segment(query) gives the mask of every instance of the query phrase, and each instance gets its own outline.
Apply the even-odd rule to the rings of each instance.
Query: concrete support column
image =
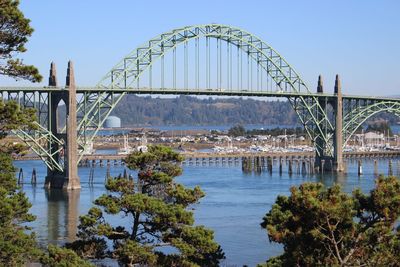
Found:
[[[318,169],[320,173],[322,170],[322,161],[324,157],[324,153],[325,141],[321,138],[323,137],[319,137],[316,141],[316,146],[315,165]],[[323,80],[321,75],[320,74],[318,78],[317,93],[322,94],[323,92]],[[323,108],[321,109],[325,110],[326,103],[325,103],[324,99],[318,97],[319,105]],[[317,116],[319,122],[322,118],[323,114],[319,113],[318,111]],[[323,128],[323,125],[321,125],[321,128]]]
[[[65,167],[66,171],[66,175],[63,187],[63,189],[81,189],[80,180],[78,176],[78,172],[77,168],[78,158],[77,131],[77,116],[76,87],[74,74],[73,63],[69,60],[66,81],[66,85],[68,89],[66,105],[67,105],[67,125],[66,123],[67,138],[66,151],[67,159]]]
[[[58,138],[60,138],[58,131],[58,118],[57,110],[59,102],[62,98],[62,93],[60,89],[60,92],[54,92],[48,94],[48,129],[52,134]],[[45,181],[45,188],[59,188],[62,186],[62,182],[64,174],[61,171],[53,169],[53,170],[48,167],[47,170],[47,175]],[[52,87],[58,87],[56,71],[56,66],[53,61],[50,68],[49,79],[48,85]],[[59,149],[58,145],[50,139],[48,145],[51,149],[52,158],[58,163],[60,159],[60,154],[55,152]]]
[[[344,172],[343,157],[343,134],[342,130],[343,126],[343,103],[342,98],[341,85],[339,75],[336,75],[335,86],[334,91],[336,95],[336,99],[334,108],[335,110],[335,124],[334,147],[334,160],[333,165],[334,171],[339,172]]]

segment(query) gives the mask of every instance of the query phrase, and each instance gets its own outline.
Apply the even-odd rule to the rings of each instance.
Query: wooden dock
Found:
[[[308,174],[323,173],[331,170],[324,168],[325,164],[332,164],[332,162],[327,162],[323,161],[321,170],[314,165],[315,161],[315,156],[314,152],[295,152],[275,153],[269,152],[247,153],[211,153],[189,152],[181,152],[185,159],[182,165],[209,166],[241,166],[243,173],[256,173],[267,172],[272,174],[274,168],[281,176],[285,168],[290,177],[293,174],[304,175]],[[400,175],[400,161],[398,160],[394,163],[392,159],[400,158],[400,151],[376,151],[372,152],[344,152],[345,164],[345,172],[347,172],[347,163],[356,160],[358,163],[358,176],[362,175],[362,164],[363,160],[374,160],[374,173],[378,174],[378,159],[389,159],[388,173],[391,175],[397,170],[397,175]],[[127,155],[107,154],[95,154],[93,155],[85,155],[80,162],[78,166],[91,168],[90,176],[93,181],[94,166],[107,167],[107,173],[109,173],[111,166],[123,165]],[[26,156],[15,159],[18,160],[40,160],[39,156]],[[18,181],[23,180],[23,173],[21,168]],[[37,180],[33,178],[35,170],[32,170],[32,182]],[[397,167],[393,167],[395,163]]]
[[[282,158],[282,159],[305,158],[309,159],[314,158],[315,154],[314,152],[274,152],[238,153],[221,153],[199,152],[180,152],[185,158],[186,161],[194,160],[198,159],[202,159],[206,160],[219,158],[234,159],[239,159],[247,157],[268,157],[273,159],[277,159]],[[400,156],[400,151],[375,151],[371,152],[344,152],[344,158],[395,158]],[[91,155],[87,155],[83,156],[82,161],[108,161],[123,160],[128,155],[110,154],[95,154]],[[33,155],[29,155],[28,156],[18,157],[14,160],[40,160],[40,157]]]

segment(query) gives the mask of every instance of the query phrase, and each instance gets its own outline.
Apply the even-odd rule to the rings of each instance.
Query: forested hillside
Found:
[[[137,126],[184,125],[220,125],[251,124],[276,125],[300,125],[297,116],[288,102],[284,100],[264,101],[251,99],[235,98],[218,98],[220,99],[206,98],[201,99],[196,97],[182,96],[175,98],[163,98],[141,97],[134,95],[126,95],[113,111],[112,114],[121,118],[123,127]],[[392,114],[384,113],[380,113],[367,121],[387,121],[392,125],[396,124],[400,119]],[[59,127],[63,128],[65,119],[65,107],[61,106],[59,110]]]
[[[122,126],[147,125],[205,125],[234,124],[272,124],[291,125],[298,124],[298,118],[288,102],[284,101],[260,101],[252,99],[234,98],[219,99],[207,98],[202,99],[194,97],[184,96],[180,96],[176,98],[161,98],[141,97],[133,95],[128,95],[120,102],[113,112],[113,115],[120,117],[122,122]]]

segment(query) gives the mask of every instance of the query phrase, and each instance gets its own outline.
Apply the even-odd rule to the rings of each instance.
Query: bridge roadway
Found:
[[[315,152],[264,152],[246,153],[242,152],[238,153],[218,153],[196,152],[182,152],[181,155],[185,156],[185,160],[189,160],[219,158],[232,158],[255,157],[267,157],[288,159],[299,158],[311,158],[315,156]],[[344,158],[395,158],[400,156],[400,151],[373,151],[369,152],[344,152]],[[127,155],[117,154],[94,154],[92,155],[84,155],[81,162],[87,161],[100,160],[104,161],[109,160],[111,161],[124,159]],[[26,156],[15,158],[15,160],[41,160],[37,155],[32,156]]]
[[[116,94],[126,93],[131,94],[141,94],[148,95],[146,94],[159,95],[192,95],[209,96],[213,95],[218,96],[258,97],[287,97],[285,98],[294,97],[324,97],[333,98],[337,96],[335,94],[325,93],[299,92],[293,92],[280,90],[270,91],[263,91],[216,89],[204,89],[182,88],[132,88],[130,87],[122,89],[115,89],[95,87],[77,87],[76,90],[77,94],[94,93],[101,93],[112,92]],[[0,92],[17,93],[34,93],[39,92],[43,93],[60,92],[60,90],[66,90],[69,88],[63,87],[48,86],[36,87],[26,87],[0,86]],[[382,100],[399,102],[400,98],[376,96],[369,96],[347,95],[343,94],[343,99],[366,100]]]

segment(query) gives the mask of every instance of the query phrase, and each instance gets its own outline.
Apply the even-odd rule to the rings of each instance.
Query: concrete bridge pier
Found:
[[[321,139],[323,138],[317,138],[315,142],[316,142],[315,148],[316,148],[315,164],[316,170],[317,172],[321,172],[322,164],[322,162],[321,162],[324,151],[323,152],[324,140]],[[318,78],[317,93],[322,94],[323,92],[323,82],[322,77],[320,74]],[[325,109],[325,101],[322,100],[324,99],[319,98],[318,100],[319,104],[322,108],[323,109]],[[319,111],[317,114],[317,119],[320,120],[322,116],[322,113],[321,115]]]
[[[334,146],[333,172],[344,172],[343,155],[343,131],[342,133],[343,125],[343,104],[341,88],[341,83],[338,75],[336,75],[335,84],[335,89],[336,100],[334,105],[335,117],[335,123]]]
[[[49,94],[48,103],[49,112],[48,113],[48,130],[51,131],[54,136],[64,141],[63,156],[58,153],[54,153],[60,148],[51,143],[48,145],[52,145],[52,157],[58,162],[60,162],[62,156],[64,161],[64,170],[60,171],[55,169],[51,170],[48,166],[45,182],[45,187],[48,188],[72,190],[81,188],[77,170],[77,164],[78,160],[77,155],[77,126],[76,87],[73,66],[72,62],[69,60],[66,81],[66,90],[61,90],[55,93]],[[61,100],[64,101],[66,109],[66,132],[62,133],[58,132],[57,115],[58,106]],[[49,86],[57,86],[56,71],[54,62],[51,65],[49,81]]]
[[[339,75],[336,75],[334,91],[336,98],[332,101],[328,101],[322,97],[318,100],[320,105],[322,109],[326,110],[328,104],[332,106],[334,113],[334,119],[335,131],[331,134],[333,134],[333,157],[325,154],[325,150],[327,146],[326,142],[320,136],[316,140],[316,149],[315,166],[316,170],[322,173],[325,171],[344,172],[343,153],[343,135],[342,131],[343,123],[343,102],[342,98],[341,85]],[[322,78],[320,75],[318,81],[317,93],[323,93],[323,85]],[[321,121],[323,114],[317,114],[318,121]],[[326,131],[326,125],[320,125],[322,131]]]

